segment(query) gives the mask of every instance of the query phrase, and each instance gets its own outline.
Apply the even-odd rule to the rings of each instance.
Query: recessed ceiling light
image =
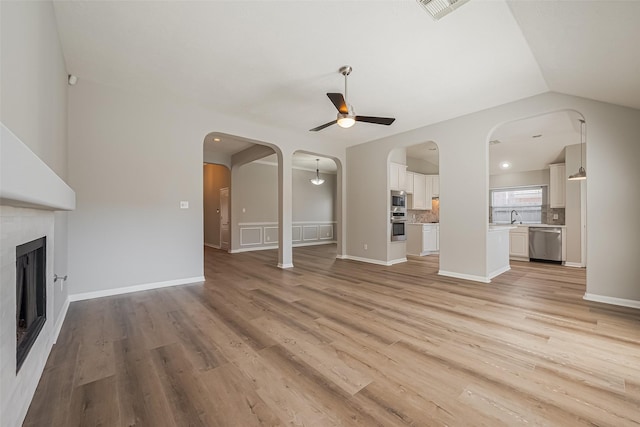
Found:
[[[217,138],[213,138],[213,141],[216,142],[220,142],[221,140],[222,139],[215,137]]]
[[[500,168],[503,169],[509,169],[511,167],[511,163],[506,161],[500,163]]]

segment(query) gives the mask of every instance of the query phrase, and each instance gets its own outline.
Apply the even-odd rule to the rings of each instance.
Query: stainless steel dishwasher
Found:
[[[561,263],[562,261],[562,229],[558,227],[529,227],[529,257],[531,261],[545,261]]]

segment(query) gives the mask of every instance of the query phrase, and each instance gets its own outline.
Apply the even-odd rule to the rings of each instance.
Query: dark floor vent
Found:
[[[46,236],[16,247],[16,337],[17,343],[16,350],[17,362],[16,371],[19,370],[42,328],[46,320]]]

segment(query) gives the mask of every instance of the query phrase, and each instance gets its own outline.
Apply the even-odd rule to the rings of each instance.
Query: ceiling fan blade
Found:
[[[348,114],[348,108],[345,102],[344,96],[340,93],[327,93],[327,95],[334,105],[339,112],[343,114]]]
[[[309,130],[311,131],[318,131],[330,126],[337,123],[337,120],[334,120],[329,122],[312,129]]]
[[[357,121],[377,124],[386,125],[391,125],[395,120],[395,118],[376,117],[368,116],[356,116],[355,119]]]

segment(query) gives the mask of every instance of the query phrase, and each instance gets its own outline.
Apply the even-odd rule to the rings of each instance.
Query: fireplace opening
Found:
[[[46,321],[46,236],[16,247],[16,336],[17,344],[16,348],[17,362],[16,371],[18,371]]]

